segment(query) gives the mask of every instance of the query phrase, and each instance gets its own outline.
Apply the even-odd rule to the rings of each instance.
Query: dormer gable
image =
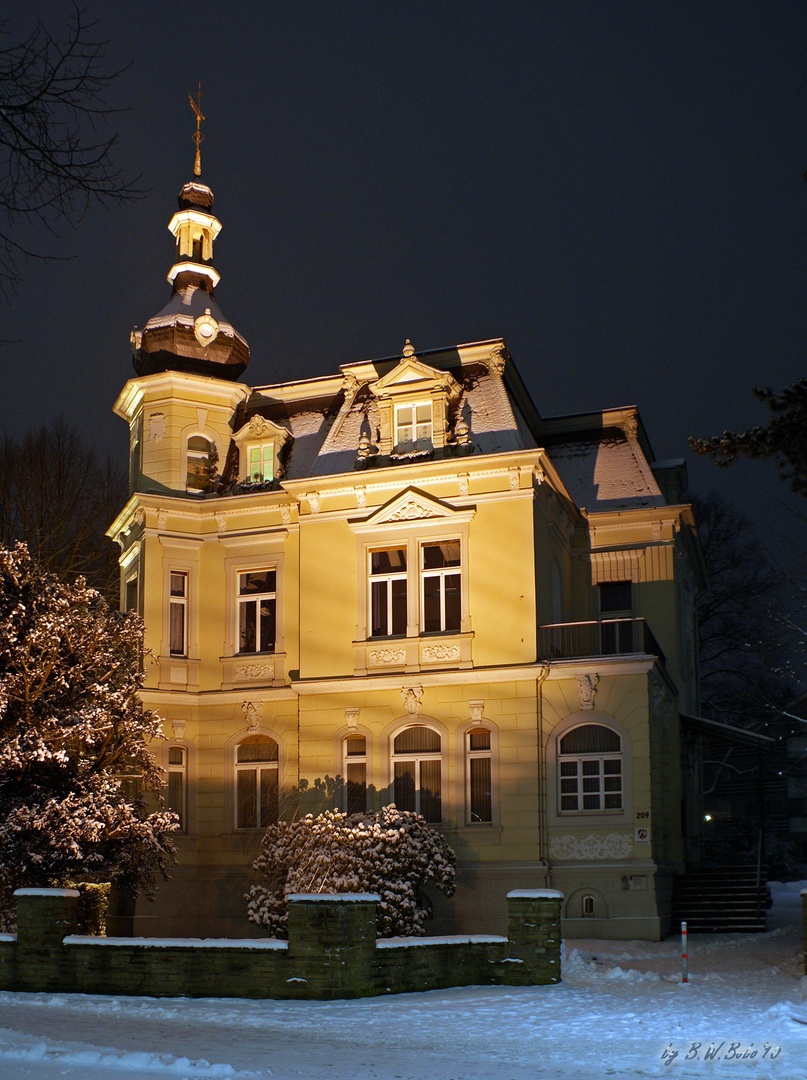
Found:
[[[292,436],[288,430],[259,414],[255,414],[234,434],[233,439],[238,448],[238,480],[243,485],[267,486],[273,483],[282,473],[280,458],[281,451]]]
[[[379,411],[379,451],[381,455],[401,458],[427,456],[447,443],[451,413],[461,394],[461,388],[450,373],[432,368],[416,358],[411,342],[407,341],[401,361],[384,376],[369,385],[369,391],[376,399]]]

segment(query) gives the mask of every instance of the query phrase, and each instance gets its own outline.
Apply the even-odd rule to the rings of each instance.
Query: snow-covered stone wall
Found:
[[[509,917],[508,936],[392,939],[375,941],[377,895],[300,895],[289,899],[289,942],[274,940],[104,938],[75,936],[77,894],[72,890],[19,890],[18,899],[18,934],[0,936],[0,990],[100,993],[160,996],[337,999],[468,985],[540,985],[560,982],[560,909],[562,894],[552,890],[517,891],[508,895]]]

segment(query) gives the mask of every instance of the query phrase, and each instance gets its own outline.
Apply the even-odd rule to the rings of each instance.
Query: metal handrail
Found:
[[[654,655],[664,664],[667,660],[644,618],[618,618],[562,623],[546,624],[538,628],[539,659],[566,659],[599,656],[637,654]]]

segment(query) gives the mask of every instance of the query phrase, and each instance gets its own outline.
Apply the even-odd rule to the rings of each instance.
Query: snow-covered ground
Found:
[[[333,1080],[475,1080],[597,1080],[601,1077],[737,1077],[803,1080],[807,1077],[807,978],[803,974],[799,891],[806,883],[773,885],[774,901],[767,934],[690,937],[690,983],[680,982],[680,938],[660,943],[577,940],[564,949],[563,984],[550,988],[474,988],[330,1003],[109,997],[59,994],[0,993],[0,1076],[5,1080],[198,1080],[327,1077]]]

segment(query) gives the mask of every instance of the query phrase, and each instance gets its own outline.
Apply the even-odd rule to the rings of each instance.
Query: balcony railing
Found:
[[[618,618],[572,623],[564,623],[544,625],[538,629],[538,659],[565,659],[632,654],[644,654],[656,656],[663,665],[666,661],[662,651],[645,620],[641,618]]]

